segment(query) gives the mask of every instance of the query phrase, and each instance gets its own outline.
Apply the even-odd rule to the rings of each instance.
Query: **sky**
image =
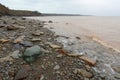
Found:
[[[15,9],[26,10],[38,11],[42,13],[58,13],[73,14],[91,15],[102,16],[120,16],[120,0],[0,0],[0,4],[1,3],[5,5],[11,9]]]

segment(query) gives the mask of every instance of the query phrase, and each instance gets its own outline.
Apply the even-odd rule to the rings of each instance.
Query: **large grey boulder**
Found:
[[[27,63],[32,64],[41,53],[42,55],[42,51],[41,48],[37,45],[34,46],[26,49],[22,57]]]

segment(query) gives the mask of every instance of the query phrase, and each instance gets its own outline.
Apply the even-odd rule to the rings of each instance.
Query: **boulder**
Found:
[[[30,64],[34,62],[39,55],[43,53],[42,52],[41,48],[37,45],[34,46],[29,48],[27,48],[22,56],[25,61]]]

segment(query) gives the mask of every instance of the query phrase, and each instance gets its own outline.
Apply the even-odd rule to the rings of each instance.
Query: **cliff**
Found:
[[[7,7],[1,4],[0,5],[0,15],[4,15],[15,16],[40,16],[42,14],[38,12],[37,11],[33,11],[21,10],[14,10],[10,9]]]
[[[0,15],[9,15],[9,8],[5,7],[4,5],[0,4]]]

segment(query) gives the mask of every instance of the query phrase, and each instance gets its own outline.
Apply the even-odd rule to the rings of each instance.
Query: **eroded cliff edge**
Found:
[[[10,9],[7,7],[1,4],[0,5],[0,15],[2,16],[3,15],[16,16],[40,16],[42,14],[38,12],[36,11],[21,10],[14,10]]]

